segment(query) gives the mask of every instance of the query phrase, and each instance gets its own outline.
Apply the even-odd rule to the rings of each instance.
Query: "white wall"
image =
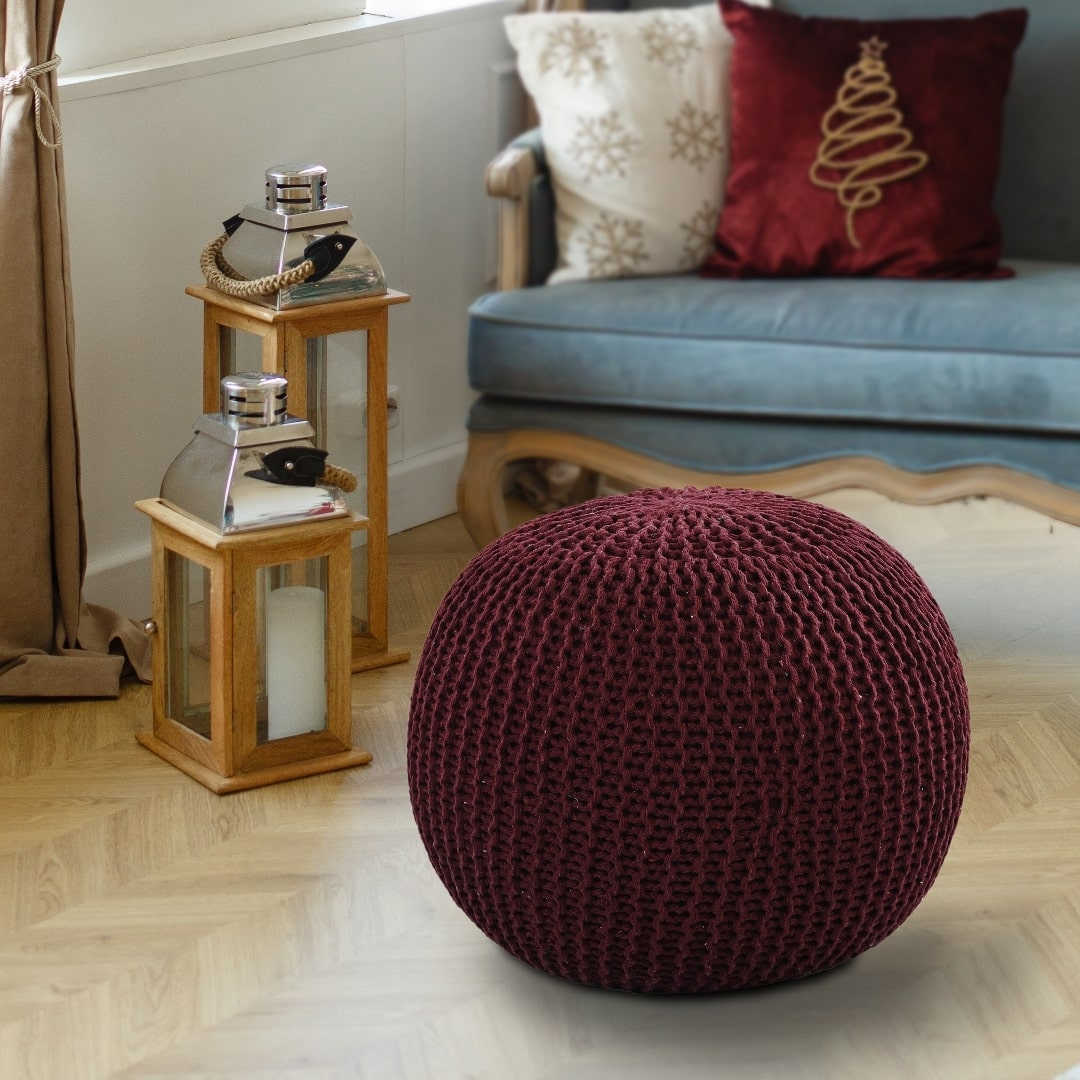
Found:
[[[63,59],[65,71],[93,67],[121,60],[291,26],[301,18],[308,23],[357,15],[364,10],[365,0],[269,0],[129,0],[66,0],[56,50]]]
[[[185,285],[198,281],[198,252],[227,216],[262,195],[263,168],[281,159],[322,160],[329,168],[330,196],[353,206],[356,229],[381,258],[391,284],[413,294],[414,302],[391,310],[390,381],[400,388],[400,429],[394,432],[390,524],[402,528],[452,511],[454,477],[463,454],[465,417],[471,398],[465,372],[466,308],[493,276],[493,214],[482,188],[483,167],[508,134],[517,94],[500,22],[505,5],[474,8],[433,27],[419,19],[355,45],[116,93],[77,97],[63,102],[84,497],[89,549],[87,598],[138,616],[146,611],[148,524],[132,507],[134,499],[156,494],[165,468],[189,437],[200,407],[201,304],[183,294]],[[362,337],[336,337],[331,355],[331,389],[335,396],[359,392],[363,385]],[[346,467],[361,468],[363,441],[332,434],[331,451]]]

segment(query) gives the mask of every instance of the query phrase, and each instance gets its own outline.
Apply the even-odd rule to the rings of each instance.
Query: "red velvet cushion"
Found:
[[[969,18],[869,21],[801,17],[732,0],[719,0],[724,19],[733,36],[731,163],[715,252],[703,271],[717,276],[870,274],[894,277],[994,277],[1012,274],[999,266],[1001,232],[992,204],[999,164],[1003,105],[1011,74],[1013,55],[1026,29],[1027,11],[1018,8]],[[861,179],[872,181],[926,161],[914,174],[877,185],[878,203],[873,184],[851,188],[843,205],[837,190],[815,185],[810,173],[824,141],[822,123],[845,83],[852,94],[867,73],[895,91],[899,133],[873,137],[846,149],[834,138],[827,149],[844,165],[901,144],[905,131],[912,137],[903,157],[864,171]],[[828,122],[833,132],[850,120],[864,131],[881,120],[839,109]],[[877,39],[885,68],[855,70],[864,51],[860,44]],[[818,169],[819,180],[841,181],[845,170]],[[869,93],[863,100],[868,106],[888,104]],[[850,212],[845,208],[858,198],[867,202]]]

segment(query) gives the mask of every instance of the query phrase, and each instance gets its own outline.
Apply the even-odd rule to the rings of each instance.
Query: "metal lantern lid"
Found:
[[[326,167],[320,164],[299,165],[285,164],[272,167],[266,170],[266,209],[286,213],[323,209],[326,205]]]
[[[221,380],[220,398],[222,419],[232,428],[239,428],[243,426],[262,427],[283,423],[287,414],[287,381],[284,376],[270,373],[253,372],[228,375]]]
[[[195,435],[167,469],[159,494],[169,505],[225,534],[339,516],[348,512],[342,491],[324,475],[327,452],[314,445],[314,430],[309,421],[287,414],[287,380],[282,375],[254,372],[229,375],[221,380],[221,412],[201,415],[195,425]]]
[[[327,168],[320,163],[300,164],[285,163],[265,170],[265,196],[262,202],[249,204],[223,224],[229,237],[220,250],[221,269],[228,268],[228,276],[244,282],[282,274],[311,257],[321,241],[330,240],[333,251],[326,269],[316,277],[280,287],[276,291],[246,298],[277,310],[331,301],[386,294],[386,276],[376,254],[358,237],[353,227],[350,207],[327,200]]]

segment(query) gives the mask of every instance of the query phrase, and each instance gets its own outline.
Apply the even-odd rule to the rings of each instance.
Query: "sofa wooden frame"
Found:
[[[528,458],[549,458],[577,464],[635,487],[684,485],[750,487],[800,497],[812,497],[845,487],[866,488],[908,504],[932,504],[973,496],[997,496],[1038,511],[1064,522],[1080,525],[1080,493],[1004,466],[972,465],[919,473],[898,469],[873,458],[851,456],[758,473],[713,473],[671,465],[602,441],[577,434],[539,429],[523,429],[494,433],[469,432],[467,457],[458,481],[458,508],[467,529],[479,547],[487,544],[510,528],[503,490],[503,471],[510,463]],[[485,175],[487,194],[498,200],[498,290],[521,288],[528,284],[529,246],[529,194],[538,169],[531,149],[509,146],[490,162]],[[578,0],[558,0],[544,9],[578,10],[585,6]]]

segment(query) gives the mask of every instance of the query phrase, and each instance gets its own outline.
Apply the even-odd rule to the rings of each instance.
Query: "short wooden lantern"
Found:
[[[135,504],[152,520],[153,615],[153,731],[138,734],[141,743],[218,794],[368,763],[372,755],[351,746],[350,665],[351,533],[368,522],[356,514],[225,535],[176,510],[159,498]]]

